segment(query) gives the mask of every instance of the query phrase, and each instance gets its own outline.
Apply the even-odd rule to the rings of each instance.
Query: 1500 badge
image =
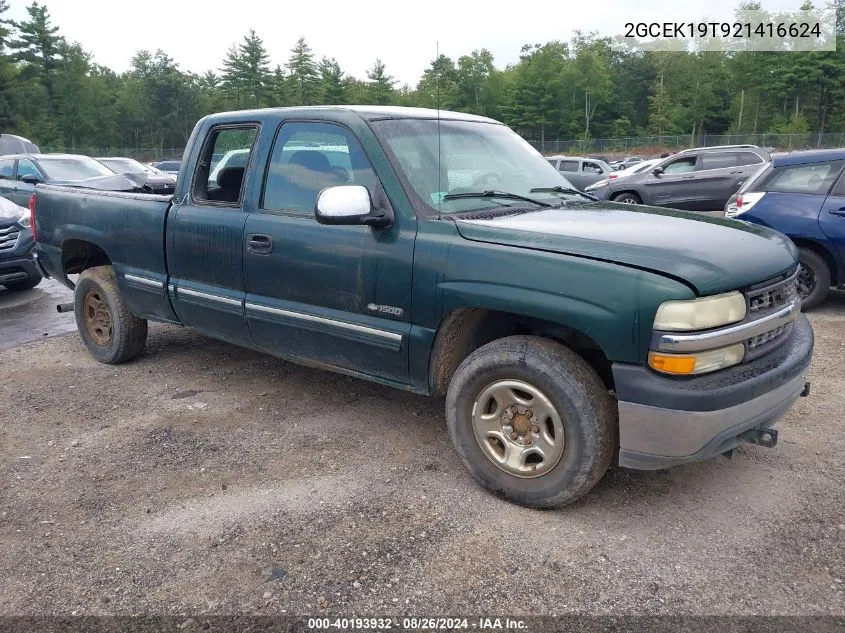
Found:
[[[382,305],[378,305],[373,303],[369,303],[367,307],[368,310],[387,314],[398,317],[402,315],[404,311],[402,308],[392,306]]]

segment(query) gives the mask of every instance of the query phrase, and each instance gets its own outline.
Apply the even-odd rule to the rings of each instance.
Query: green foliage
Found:
[[[343,59],[324,57],[319,60],[303,37],[294,44],[287,60],[273,65],[263,41],[252,29],[228,49],[217,70],[198,75],[183,70],[163,51],[137,51],[128,71],[118,74],[94,63],[82,44],[65,40],[45,6],[32,1],[23,20],[16,23],[7,19],[8,0],[0,0],[0,131],[25,135],[46,149],[101,151],[123,148],[156,149],[156,153],[183,147],[197,119],[212,112],[256,107],[325,104],[395,104],[473,112],[504,121],[525,136],[536,140],[621,137],[647,134],[700,136],[727,133],[779,133],[795,135],[795,144],[812,143],[816,132],[845,132],[845,0],[831,1],[839,16],[837,50],[805,52],[649,52],[611,47],[611,39],[578,32],[569,40],[525,45],[516,64],[497,69],[491,51],[482,48],[453,58],[441,53],[430,62],[415,85],[399,85],[380,58],[360,79],[342,70]],[[736,12],[760,9],[760,3],[742,2]]]

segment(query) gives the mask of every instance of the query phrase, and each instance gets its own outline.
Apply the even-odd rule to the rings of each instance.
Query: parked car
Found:
[[[172,194],[175,187],[176,177],[165,173],[153,167],[145,165],[131,158],[119,157],[101,157],[96,159],[114,172],[125,176],[132,180],[140,187],[148,187],[151,193],[166,195]]]
[[[722,210],[730,196],[735,193],[742,183],[769,159],[769,154],[761,148],[750,145],[707,147],[683,150],[659,162],[650,169],[623,179],[610,180],[605,186],[591,190],[591,194],[601,199],[625,203],[677,208],[682,210],[709,211]]]
[[[133,192],[138,190],[136,183],[113,171],[94,159],[86,156],[62,154],[20,154],[8,156],[0,156],[0,195],[21,206],[28,206],[30,197],[38,183],[75,186],[101,190]]]
[[[557,155],[547,157],[548,162],[562,173],[568,182],[574,187],[582,191],[588,186],[608,176],[614,170],[606,163],[597,159]]]
[[[0,155],[5,155],[23,153],[40,153],[39,147],[34,143],[28,139],[17,135],[9,134],[0,134]]]
[[[463,113],[400,107],[329,106],[215,113],[198,121],[190,137],[185,167],[172,199],[129,194],[117,196],[40,185],[32,205],[38,261],[49,276],[74,289],[74,313],[81,338],[95,360],[112,365],[130,361],[144,350],[148,320],[182,324],[231,343],[409,391],[445,398],[446,427],[462,462],[480,484],[511,501],[533,507],[557,506],[578,500],[600,480],[612,461],[635,469],[657,469],[718,456],[747,441],[773,447],[778,437],[772,425],[809,388],[806,377],[815,338],[795,292],[798,263],[796,246],[777,231],[721,218],[599,202],[571,189],[568,180],[512,129],[492,119]],[[221,148],[248,150],[247,167],[228,167],[210,180],[209,158]],[[349,168],[342,174],[320,147],[345,147]]]
[[[797,245],[800,259],[799,289],[805,310],[821,304],[827,296],[831,287],[845,287],[845,167],[845,149],[829,150],[799,151],[775,158],[745,183],[726,205],[725,216],[772,228],[786,235]]]
[[[158,161],[151,163],[151,166],[164,173],[174,177],[178,176],[181,161],[177,160],[167,160],[165,161]]]
[[[642,162],[644,160],[640,157],[634,156],[630,156],[623,159],[609,163],[612,168],[617,171],[620,171],[625,169],[636,163]]]
[[[30,289],[38,285],[42,279],[41,272],[35,264],[33,258],[35,244],[30,224],[30,209],[22,207],[4,198],[0,198],[0,285],[12,291]]]
[[[620,171],[614,171],[608,174],[606,179],[599,180],[585,188],[585,192],[589,193],[596,189],[602,188],[607,185],[609,181],[627,177],[642,172],[659,163],[661,159],[652,159],[635,163]]]

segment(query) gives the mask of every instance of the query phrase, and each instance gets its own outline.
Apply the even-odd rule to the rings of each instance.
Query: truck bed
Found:
[[[35,193],[35,228],[37,233],[39,261],[45,272],[69,287],[74,286],[65,273],[73,274],[75,267],[88,259],[103,257],[114,266],[119,283],[125,283],[126,275],[138,275],[164,282],[167,276],[164,239],[167,216],[173,197],[163,195],[100,191],[65,186],[37,185]],[[140,313],[150,313],[149,306],[137,306]]]

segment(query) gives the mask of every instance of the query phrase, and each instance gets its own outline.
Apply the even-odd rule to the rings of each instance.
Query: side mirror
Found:
[[[43,181],[33,174],[26,174],[21,177],[21,181],[28,184],[35,185]]]
[[[315,216],[318,223],[328,225],[366,225],[374,227],[386,227],[392,222],[391,214],[374,207],[369,191],[366,187],[359,185],[338,185],[325,188],[318,194],[315,206]]]
[[[662,167],[655,167],[652,171],[652,175],[658,176],[663,175],[664,171]]]

